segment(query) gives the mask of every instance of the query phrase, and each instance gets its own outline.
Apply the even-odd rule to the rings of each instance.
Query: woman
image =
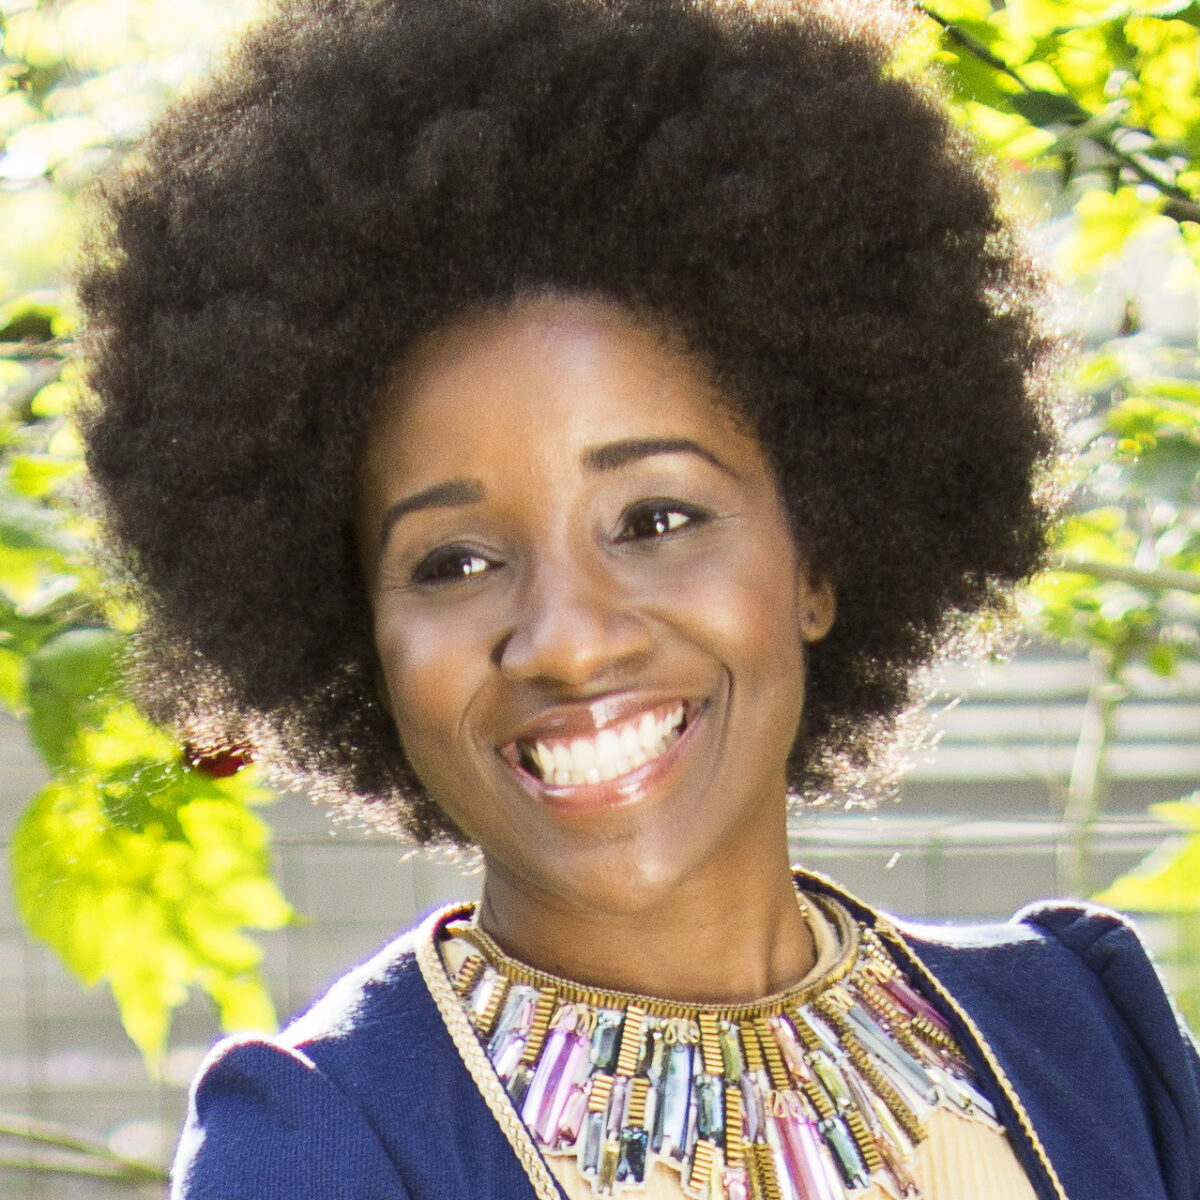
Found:
[[[207,747],[248,738],[276,772],[420,845],[478,847],[485,869],[482,904],[439,914],[348,977],[281,1036],[219,1046],[197,1084],[175,1174],[176,1197],[764,1197],[923,1196],[929,1199],[1200,1197],[1198,1062],[1134,934],[1115,917],[1081,906],[1043,906],[998,929],[907,931],[786,860],[787,799],[847,787],[881,761],[914,673],[970,615],[1003,608],[1007,588],[1038,566],[1049,511],[1044,479],[1055,448],[1046,381],[1054,350],[1035,313],[1041,286],[1001,216],[994,187],[928,91],[888,64],[903,19],[885,7],[665,0],[310,0],[281,8],[207,87],[172,110],[109,197],[107,232],[83,281],[98,404],[86,421],[90,463],[120,556],[146,613],[146,695],[157,711]]]

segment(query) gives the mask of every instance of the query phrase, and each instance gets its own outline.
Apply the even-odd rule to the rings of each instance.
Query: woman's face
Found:
[[[361,478],[359,537],[374,619],[383,693],[413,768],[450,819],[482,848],[488,868],[530,895],[595,911],[634,911],[718,860],[753,864],[783,829],[785,765],[802,710],[804,642],[824,635],[833,617],[833,597],[801,561],[767,462],[756,441],[737,428],[699,367],[617,306],[591,299],[542,297],[459,323],[423,341],[399,364],[373,418]]]

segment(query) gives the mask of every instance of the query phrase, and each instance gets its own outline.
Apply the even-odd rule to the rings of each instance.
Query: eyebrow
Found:
[[[582,453],[581,460],[586,469],[603,472],[613,471],[634,462],[658,455],[680,453],[693,454],[735,478],[736,473],[708,450],[691,440],[682,438],[646,438],[623,440],[589,448]],[[388,508],[382,517],[377,546],[377,554],[382,556],[392,529],[402,518],[415,512],[434,508],[463,506],[480,502],[485,498],[485,489],[478,480],[455,479],[440,483],[397,501]]]
[[[582,456],[583,466],[598,471],[612,471],[634,462],[650,457],[663,454],[686,453],[697,456],[729,475],[736,477],[736,473],[712,453],[692,440],[683,438],[647,438],[622,440],[587,449]]]
[[[378,540],[378,553],[382,554],[392,529],[399,520],[414,512],[434,508],[463,506],[479,502],[484,499],[485,492],[482,484],[473,480],[456,479],[443,482],[397,501],[388,508],[382,518]]]

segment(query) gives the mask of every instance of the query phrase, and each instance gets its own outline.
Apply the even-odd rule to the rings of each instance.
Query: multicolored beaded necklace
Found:
[[[853,922],[840,906],[821,904],[838,926],[846,951],[834,971],[758,1003],[726,1006],[694,1005],[596,989],[538,971],[506,956],[491,938],[471,922],[451,922],[444,931],[471,946],[452,982],[492,1066],[543,1155],[572,1157],[597,1198],[637,1189],[659,1162],[678,1172],[683,1193],[695,1200],[843,1200],[876,1183],[898,1200],[921,1196],[909,1168],[929,1116],[941,1104],[965,1118],[1001,1128],[942,1016],[908,983],[872,930]]]

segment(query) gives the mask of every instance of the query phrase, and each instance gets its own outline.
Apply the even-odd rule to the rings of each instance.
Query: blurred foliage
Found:
[[[1174,994],[1181,1011],[1193,1030],[1200,1031],[1200,790],[1188,797],[1151,806],[1150,812],[1176,831],[1136,869],[1127,873],[1098,895],[1096,899],[1128,912],[1165,914],[1169,919],[1172,945],[1165,946],[1162,952],[1175,967]]]
[[[95,532],[78,501],[81,451],[69,417],[80,391],[80,369],[70,356],[75,317],[61,278],[86,181],[125,152],[151,115],[205,62],[194,46],[209,46],[236,6],[74,2],[4,5],[0,50],[0,221],[7,234],[0,274],[0,620],[0,702],[23,720],[52,780],[33,797],[12,835],[11,862],[17,905],[29,932],[51,945],[84,984],[108,983],[129,1034],[153,1069],[165,1048],[171,1013],[198,986],[210,995],[225,1029],[273,1028],[275,1017],[258,969],[263,951],[247,929],[276,929],[294,918],[272,877],[267,826],[253,808],[272,797],[233,754],[196,758],[139,714],[124,691],[120,669],[137,616],[101,582],[86,552]]]
[[[118,165],[154,113],[202,70],[212,48],[252,14],[251,0],[0,0],[0,226],[5,232],[0,278],[0,701],[24,719],[53,779],[32,801],[13,838],[13,872],[23,919],[85,982],[108,981],[130,1034],[152,1063],[165,1044],[171,1010],[196,986],[212,995],[227,1027],[271,1023],[269,1004],[256,971],[261,951],[245,929],[279,927],[293,917],[271,878],[266,828],[252,810],[265,797],[251,769],[228,774],[233,757],[191,765],[179,744],[139,716],[121,687],[119,666],[137,617],[103,588],[84,552],[93,531],[70,498],[78,484],[79,454],[69,415],[80,385],[70,354],[75,318],[63,280],[91,178]],[[1114,258],[1151,248],[1170,263],[1169,284],[1187,305],[1200,294],[1200,2],[1123,3],[1118,0],[944,0],[931,4],[898,59],[898,70],[938,70],[960,120],[1003,164],[1013,205],[1055,230],[1057,263],[1087,290]],[[1200,379],[1194,342],[1165,347],[1140,328],[1135,297],[1097,348],[1081,358],[1078,385],[1090,405],[1070,431],[1080,453],[1069,469],[1081,497],[1059,533],[1058,569],[1036,580],[1027,598],[1031,630],[1090,650],[1097,682],[1066,803],[1081,832],[1071,878],[1086,885],[1086,830],[1102,802],[1105,754],[1113,711],[1144,669],[1168,681],[1197,656],[1200,578]],[[1200,906],[1200,831],[1194,799],[1157,810],[1178,832],[1167,850],[1106,893],[1113,902],[1144,910],[1178,911]]]
[[[252,808],[271,797],[257,782],[253,768],[225,776],[225,760],[211,756],[192,763],[179,744],[141,717],[123,690],[120,667],[137,614],[119,607],[86,557],[93,529],[67,500],[80,471],[78,442],[63,410],[69,409],[77,369],[60,358],[31,356],[37,343],[7,341],[0,349],[10,400],[0,432],[0,702],[23,719],[52,780],[34,796],[12,835],[12,871],[18,908],[29,930],[54,948],[85,984],[108,981],[129,1034],[153,1066],[165,1046],[171,1012],[197,984],[215,1000],[225,1028],[270,1028],[275,1016],[257,971],[262,949],[243,932],[247,927],[276,928],[291,920],[291,910],[272,881],[267,828]],[[14,323],[46,314],[44,297],[35,309],[13,305]]]
[[[1062,864],[1060,883],[1080,895],[1092,889],[1089,828],[1103,809],[1107,758],[1117,706],[1150,675],[1168,685],[1179,680],[1181,666],[1200,662],[1200,373],[1195,316],[1200,282],[1200,4],[1191,0],[1007,0],[930,0],[922,41],[927,60],[938,61],[962,122],[1009,167],[1016,203],[1024,180],[1036,181],[1035,198],[1060,220],[1056,263],[1081,295],[1100,284],[1112,259],[1150,253],[1164,265],[1159,287],[1193,315],[1185,338],[1170,346],[1140,323],[1140,296],[1126,296],[1117,321],[1079,359],[1076,385],[1087,406],[1069,433],[1079,454],[1071,469],[1075,505],[1057,534],[1058,567],[1035,580],[1026,597],[1031,631],[1088,650],[1094,677],[1063,808],[1075,836]],[[1113,884],[1099,898],[1126,910],[1173,915],[1182,968],[1180,998],[1194,1027],[1200,1026],[1200,793],[1150,808],[1173,832],[1149,860]]]
[[[1165,822],[1176,827],[1182,836],[1179,842],[1168,842],[1134,871],[1120,878],[1100,895],[1104,902],[1131,911],[1167,911],[1183,914],[1200,913],[1200,895],[1196,886],[1200,876],[1200,790],[1180,800],[1153,805],[1152,811]]]

